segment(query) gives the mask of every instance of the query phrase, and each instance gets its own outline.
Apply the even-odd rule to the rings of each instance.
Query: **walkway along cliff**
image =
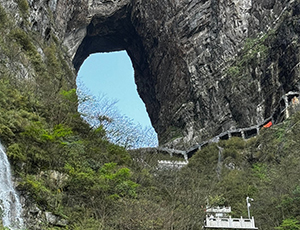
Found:
[[[227,131],[220,134],[208,140],[190,147],[189,149],[185,151],[173,149],[165,148],[158,148],[159,151],[165,152],[171,155],[183,156],[186,161],[195,153],[203,147],[207,146],[210,143],[215,143],[221,140],[226,140],[232,137],[240,137],[244,139],[248,139],[257,135],[259,135],[259,131],[262,129],[271,127],[272,125],[277,124],[283,121],[288,118],[292,114],[300,110],[299,96],[299,92],[289,92],[282,96],[278,103],[278,104],[273,113],[270,117],[266,119],[262,122],[256,125],[249,127],[236,129]]]

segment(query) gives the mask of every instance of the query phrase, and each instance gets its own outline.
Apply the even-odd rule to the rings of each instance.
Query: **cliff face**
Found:
[[[122,1],[102,0],[95,1],[69,0],[0,0],[0,139],[6,147],[6,152],[16,176],[15,184],[22,198],[25,222],[29,229],[42,229],[59,227],[73,229],[86,229],[88,225],[106,229],[188,229],[201,228],[204,213],[199,211],[199,206],[207,204],[206,197],[243,207],[244,198],[249,195],[258,201],[259,229],[274,229],[285,218],[297,219],[298,213],[299,188],[297,176],[286,179],[286,175],[298,175],[299,149],[297,138],[299,134],[299,114],[288,122],[266,130],[255,140],[246,144],[241,140],[233,138],[227,142],[210,145],[194,156],[185,171],[174,173],[170,171],[157,172],[158,154],[130,154],[122,148],[107,142],[103,128],[91,129],[81,118],[76,109],[78,101],[75,89],[76,71],[90,53],[126,50],[132,61],[139,93],[145,102],[153,124],[159,135],[161,144],[171,147],[184,149],[199,141],[236,127],[246,127],[260,122],[271,115],[278,106],[281,96],[290,91],[299,91],[299,27],[300,1],[244,1],[126,0]],[[224,149],[222,174],[216,164],[222,147]],[[273,215],[266,223],[264,216],[266,210]],[[212,195],[209,187],[219,188]],[[171,152],[167,147],[161,151]],[[278,185],[278,190],[270,193]],[[175,149],[174,153],[184,152]],[[182,202],[180,207],[173,205]],[[213,178],[216,171],[220,174]]]
[[[77,71],[88,55],[93,53],[126,50],[132,61],[135,72],[135,79],[139,94],[145,103],[153,125],[159,136],[160,144],[185,148],[199,141],[232,128],[249,126],[258,123],[271,114],[280,96],[291,90],[298,90],[299,52],[299,1],[289,0],[276,1],[272,0],[263,1],[253,0],[203,0],[199,1],[139,0],[88,0],[72,0],[68,1],[56,0],[43,1],[39,0],[29,0],[30,11],[29,22],[32,29],[42,34],[45,40],[53,32],[67,48],[69,57]],[[3,0],[3,5],[10,9],[14,7]]]

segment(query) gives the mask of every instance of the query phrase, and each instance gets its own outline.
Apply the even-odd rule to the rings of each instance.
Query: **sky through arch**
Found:
[[[77,82],[80,81],[90,92],[94,96],[104,95],[109,99],[117,101],[116,106],[120,113],[135,121],[133,122],[139,124],[143,127],[152,127],[151,123],[144,104],[137,92],[136,85],[134,81],[134,72],[130,58],[124,50],[119,52],[99,53],[90,55],[84,62],[80,68],[78,73]]]

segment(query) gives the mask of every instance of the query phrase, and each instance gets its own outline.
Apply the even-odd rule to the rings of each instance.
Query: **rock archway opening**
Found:
[[[87,114],[86,119],[92,126],[100,125],[98,117],[108,117],[111,119],[108,123],[106,120],[102,121],[107,132],[108,138],[113,142],[128,148],[151,147],[157,146],[157,136],[152,126],[144,104],[137,93],[136,86],[134,79],[134,72],[131,61],[125,51],[120,52],[100,53],[91,55],[85,60],[78,73],[77,84],[79,94],[92,96],[92,103],[83,103],[79,105],[79,111],[83,114]]]
[[[155,26],[149,24],[149,19],[148,14],[154,15],[153,8],[149,11],[145,12],[138,2],[134,2],[127,0],[108,3],[100,3],[95,5],[89,6],[85,16],[83,11],[75,15],[73,20],[67,25],[70,36],[66,37],[65,42],[72,51],[71,53],[74,67],[78,71],[86,58],[92,54],[119,51],[126,51],[131,60],[134,71],[134,78],[138,93],[145,105],[153,127],[158,135],[160,145],[166,143],[172,139],[183,136],[188,124],[192,125],[187,115],[194,115],[194,104],[188,103],[190,96],[190,83],[188,70],[182,49],[168,33],[156,32],[156,27],[161,21],[155,21]]]
[[[137,92],[136,85],[134,81],[134,72],[131,61],[126,52],[124,51],[118,51],[120,52],[100,53],[90,55],[83,63],[79,70],[77,80],[77,84],[80,90],[87,90],[94,96],[103,99],[103,103],[108,103],[117,108],[119,112],[132,119],[135,123],[139,123],[143,126],[152,126],[144,104]]]
[[[130,10],[126,4],[125,6],[118,9],[111,13],[107,16],[107,12],[104,13],[106,16],[99,14],[94,15],[86,29],[85,35],[79,45],[73,59],[73,64],[76,70],[79,71],[84,62],[90,55],[102,53],[113,53],[121,51],[126,52],[132,64],[130,64],[134,70],[134,76],[134,80],[138,94],[146,106],[146,110],[151,120],[151,123],[157,131],[157,127],[159,112],[159,104],[156,96],[155,81],[152,79],[146,53],[144,49],[144,44],[132,24]],[[123,105],[129,107],[134,108],[137,106],[131,105]],[[124,89],[116,89],[120,92],[124,91]],[[100,79],[94,82],[96,85]],[[97,64],[90,69],[96,68]],[[146,120],[148,115],[144,115]],[[115,63],[111,63],[112,67]],[[133,77],[131,76],[132,81],[133,81]]]
[[[111,123],[104,123],[107,121],[102,121],[108,132],[108,138],[113,142],[129,148],[148,147],[153,147],[157,146],[157,136],[152,126],[144,104],[137,93],[136,86],[134,79],[134,71],[130,59],[125,51],[120,52],[100,53],[91,55],[86,59],[80,68],[78,73],[77,82],[78,89],[82,95],[92,95],[94,102],[79,105],[79,111],[87,115],[86,120],[93,126],[98,125],[99,120],[89,117],[90,114],[92,117],[103,116],[111,118]],[[119,137],[114,137],[115,133],[118,133]]]

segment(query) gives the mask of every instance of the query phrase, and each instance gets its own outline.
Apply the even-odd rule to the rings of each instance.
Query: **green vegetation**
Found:
[[[170,126],[165,132],[163,136],[162,136],[160,141],[163,143],[167,142],[169,140],[174,140],[178,138],[182,137],[182,132],[179,128],[174,126]]]
[[[7,16],[5,11],[1,5],[0,6],[0,25],[2,28],[5,24],[7,20]]]
[[[23,17],[26,17],[29,12],[29,6],[27,0],[17,0],[17,3],[20,11]]]
[[[243,76],[247,74],[247,69],[252,65],[258,65],[261,61],[266,59],[269,51],[268,48],[267,43],[270,38],[274,35],[274,31],[272,30],[263,36],[258,37],[260,38],[247,38],[245,42],[244,41],[244,46],[238,58],[235,59],[235,63],[232,64],[227,70],[227,74],[231,77],[239,79],[243,77]]]
[[[223,165],[221,177],[219,179],[211,177],[210,175],[216,175],[217,159],[218,150],[215,146],[216,144],[210,146],[197,153],[191,160],[189,166],[194,168],[201,169],[200,177],[207,181],[207,186],[213,187],[213,191],[208,194],[214,197],[222,196],[222,203],[231,204],[233,211],[236,216],[246,216],[245,197],[250,196],[254,198],[251,212],[255,217],[259,229],[273,229],[277,226],[279,227],[275,229],[297,229],[298,223],[300,219],[299,213],[296,207],[299,205],[299,183],[297,176],[299,173],[299,151],[300,144],[297,139],[300,128],[300,116],[298,112],[292,119],[288,120],[281,124],[269,129],[262,130],[260,135],[253,139],[246,142],[238,138],[233,138],[227,141],[221,141],[218,145],[223,147]]]
[[[285,219],[282,224],[278,227],[277,227],[274,229],[281,230],[296,230],[300,229],[300,225],[299,221],[298,221],[294,219]]]
[[[43,229],[108,230],[188,229],[201,230],[207,202],[211,205],[232,205],[233,216],[247,216],[245,199],[248,195],[255,199],[251,207],[251,212],[255,217],[258,229],[299,229],[300,214],[299,209],[300,202],[299,163],[300,113],[296,114],[290,119],[279,125],[261,131],[260,135],[246,142],[239,138],[234,138],[207,146],[193,156],[188,165],[180,170],[157,170],[157,160],[169,158],[155,153],[144,153],[140,150],[129,152],[123,147],[110,143],[107,137],[107,130],[102,123],[110,120],[110,117],[97,117],[103,122],[93,128],[85,122],[77,111],[77,106],[81,98],[77,98],[74,80],[74,74],[64,59],[63,49],[58,43],[56,38],[52,37],[46,42],[36,34],[26,33],[11,22],[4,10],[0,6],[0,19],[8,18],[6,22],[0,20],[0,140],[6,147],[6,151],[12,165],[15,176],[19,177],[17,189],[43,211],[48,211],[68,221],[68,225],[64,227],[53,226],[48,223],[43,223]],[[264,48],[258,41],[248,42],[252,50],[246,54],[244,62],[253,61]],[[222,168],[218,170],[218,155],[222,147]],[[176,137],[180,133],[171,127],[169,133]],[[238,73],[243,64],[231,70]]]

